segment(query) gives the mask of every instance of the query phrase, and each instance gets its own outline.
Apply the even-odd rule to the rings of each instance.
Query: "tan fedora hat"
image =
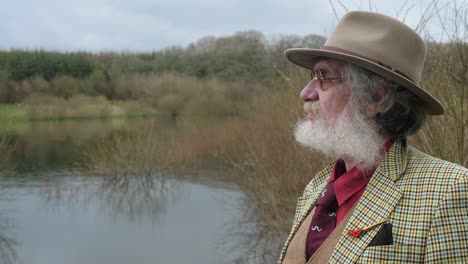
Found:
[[[335,29],[326,42],[320,49],[293,48],[285,51],[286,58],[297,65],[310,69],[316,64],[320,57],[325,57],[338,59],[355,64],[397,83],[410,91],[425,102],[429,113],[435,115],[443,114],[445,110],[441,103],[419,85],[424,64],[426,49],[425,43],[417,33],[405,24],[393,18],[377,13],[361,11],[352,11],[345,14],[338,23]]]

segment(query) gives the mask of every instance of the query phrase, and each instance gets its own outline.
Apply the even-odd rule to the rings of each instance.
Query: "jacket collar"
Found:
[[[371,178],[367,188],[358,202],[353,213],[346,226],[331,258],[330,261],[340,263],[356,262],[367,246],[378,232],[379,227],[374,228],[357,238],[348,234],[349,230],[370,226],[388,219],[402,195],[395,183],[400,177],[405,170],[407,163],[407,148],[406,141],[396,141],[384,157]]]
[[[333,168],[333,164],[330,164],[325,168],[317,174],[315,176],[309,183],[306,188],[302,197],[298,201],[298,205],[297,207],[298,211],[295,217],[294,223],[298,226],[293,226],[293,230],[296,230],[304,220],[315,205],[318,198],[321,194],[325,188],[328,179],[331,173]]]
[[[374,173],[366,189],[354,209],[353,214],[349,220],[330,260],[332,262],[341,263],[356,262],[359,257],[375,235],[379,228],[372,229],[359,238],[348,235],[348,230],[365,227],[387,219],[401,197],[401,193],[395,185],[395,183],[405,170],[407,163],[407,147],[405,139],[401,141],[397,140],[387,152]],[[335,162],[333,162],[317,174],[314,177],[307,186],[302,197],[298,200],[296,212],[291,232],[287,241],[291,240],[315,204],[322,191],[325,187]],[[280,257],[282,259],[289,244],[286,244]]]
[[[406,168],[407,160],[407,149],[406,140],[396,140],[392,146],[387,152],[377,168],[376,169],[369,183],[371,185],[381,181],[381,178],[386,178],[391,181],[393,186],[395,181],[399,178]],[[333,169],[333,168],[336,161],[330,164],[317,174],[315,176],[309,183],[306,188],[303,195],[298,202],[298,208],[302,209],[301,212],[297,212],[295,219],[295,223],[299,226],[313,207],[322,191],[325,187],[328,179]],[[378,178],[378,180],[373,181],[372,178]],[[368,192],[366,191],[363,196]]]

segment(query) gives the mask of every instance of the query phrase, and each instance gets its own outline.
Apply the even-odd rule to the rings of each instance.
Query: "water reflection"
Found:
[[[0,215],[0,263],[6,264],[10,264],[17,263],[18,259],[17,251],[18,245],[18,241],[14,238],[13,231],[13,225],[7,215],[3,211]],[[3,192],[0,186],[0,202],[3,197]]]
[[[44,180],[39,189],[39,195],[50,211],[57,211],[64,207],[69,209],[73,207],[76,210],[88,210],[90,205],[97,208],[98,213],[115,220],[132,221],[142,221],[142,219],[152,219],[152,221],[156,221],[160,215],[165,214],[166,210],[174,205],[178,197],[181,197],[181,187],[178,181],[170,180],[170,177],[161,172],[147,172],[139,175],[129,174],[107,175],[90,175],[89,171],[77,170],[65,172],[48,172],[49,177]],[[55,174],[60,174],[63,176],[51,177],[49,176]]]
[[[75,167],[84,165],[85,161],[85,153],[94,147],[97,141],[107,136],[113,131],[121,129],[125,129],[125,122],[121,120],[110,120],[106,121],[98,120],[83,121],[69,120],[70,121],[52,122],[27,122],[17,123],[7,128],[3,128],[3,136],[8,141],[12,151],[12,161],[17,161],[14,168],[18,172],[34,172],[46,170]],[[140,120],[133,120],[134,123],[143,122]]]
[[[277,244],[283,242],[256,217],[256,205],[242,195],[234,179],[226,176],[226,172],[206,172],[174,174],[163,170],[158,162],[162,144],[172,131],[165,131],[146,121],[136,120],[125,123],[109,123],[98,121],[25,124],[4,130],[0,151],[11,158],[0,167],[0,204],[5,204],[0,216],[0,263],[10,264],[22,261],[38,263],[63,263],[63,261],[33,258],[46,255],[39,252],[39,248],[46,251],[53,248],[52,256],[63,255],[68,257],[66,263],[131,263],[154,263],[155,256],[164,263],[272,263],[279,252]],[[86,252],[87,259],[74,258],[82,247],[97,247],[94,252]],[[9,190],[16,196],[11,200],[2,198],[3,189]],[[4,208],[20,208],[18,214],[10,214]],[[13,232],[12,220],[18,225],[17,232]],[[186,254],[180,255],[181,245],[185,245]],[[136,235],[133,229],[144,230]]]
[[[148,175],[139,177],[122,177],[108,181],[101,176],[63,176],[60,181],[40,181],[36,179],[34,184],[17,186],[12,192],[16,195],[6,208],[17,208],[11,219],[18,225],[17,237],[22,244],[17,248],[23,263],[156,263],[192,263],[232,263],[233,259],[239,258],[239,249],[228,252],[216,250],[216,246],[229,235],[226,231],[226,224],[238,221],[241,214],[238,202],[242,196],[235,188],[221,188],[219,183],[210,183],[203,179],[187,181],[185,177],[178,178],[174,176],[160,181],[162,175]],[[225,201],[231,203],[226,206]],[[37,199],[39,194],[42,200]],[[179,254],[182,249],[185,253]]]
[[[18,258],[17,252],[18,242],[14,238],[12,234],[12,224],[5,211],[3,209],[0,215],[0,263],[9,264],[17,263]],[[10,154],[11,156],[11,150],[7,141],[4,137],[0,137],[0,153],[2,153],[2,159],[0,159],[0,171],[8,170],[11,165]],[[2,201],[6,199],[6,186],[4,184],[0,184],[0,206]]]
[[[241,204],[242,211],[242,215],[241,219],[234,219],[226,226],[224,238],[219,245],[220,251],[228,252],[239,251],[244,252],[229,263],[243,264],[258,263],[274,263],[276,262],[282,247],[285,237],[281,232],[272,229],[259,219],[256,211],[260,205],[253,203],[248,198],[244,197]]]

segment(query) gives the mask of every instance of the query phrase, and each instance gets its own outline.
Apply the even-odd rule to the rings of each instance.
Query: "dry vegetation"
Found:
[[[106,174],[123,177],[162,168],[192,169],[205,168],[233,168],[237,173],[236,182],[241,186],[252,202],[256,217],[281,236],[285,236],[288,232],[297,198],[311,177],[329,161],[298,146],[292,138],[292,126],[303,116],[298,96],[299,91],[305,83],[305,72],[286,63],[278,51],[297,44],[299,40],[293,37],[279,40],[269,56],[268,65],[274,70],[275,82],[269,83],[244,80],[234,82],[227,79],[211,77],[205,78],[177,75],[172,73],[160,74],[122,75],[114,87],[118,92],[119,87],[139,87],[137,92],[142,101],[157,108],[164,122],[153,125],[149,124],[138,133],[119,132],[104,140],[89,156],[95,170],[107,170]],[[448,111],[444,116],[431,118],[420,133],[410,139],[413,145],[435,156],[463,165],[468,167],[468,138],[466,128],[468,117],[468,26],[466,14],[468,8],[466,4],[450,9],[457,14],[450,20],[441,20],[449,40],[443,43],[427,38],[428,52],[423,86],[440,99]],[[215,42],[205,39],[190,51],[195,55],[204,54],[202,48],[208,49]],[[277,237],[269,246],[277,246],[283,239]],[[201,69],[197,69],[198,74],[208,74]],[[215,72],[214,68],[205,70]]]

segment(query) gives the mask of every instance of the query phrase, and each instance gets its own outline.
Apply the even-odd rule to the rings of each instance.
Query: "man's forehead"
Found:
[[[346,64],[347,63],[341,60],[329,58],[320,58],[316,64],[315,64],[313,69],[316,70],[321,69],[325,69],[329,71],[337,72],[341,71]]]

